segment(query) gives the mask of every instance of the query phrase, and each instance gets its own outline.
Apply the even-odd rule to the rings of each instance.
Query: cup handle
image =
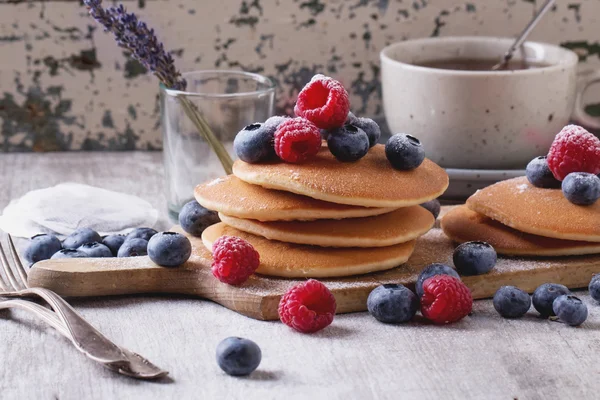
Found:
[[[600,70],[596,70],[579,76],[578,75],[577,87],[577,91],[574,108],[573,119],[585,126],[594,129],[600,129],[600,117],[589,116],[585,111],[585,106],[583,103],[583,95],[588,87],[594,83],[600,82]]]

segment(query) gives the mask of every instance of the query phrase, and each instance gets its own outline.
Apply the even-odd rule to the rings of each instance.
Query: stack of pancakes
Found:
[[[267,275],[285,277],[339,277],[390,269],[406,262],[414,250],[416,239],[431,229],[435,222],[431,213],[418,205],[440,196],[448,186],[448,177],[444,170],[426,158],[418,168],[411,171],[399,171],[392,168],[385,155],[384,146],[376,145],[359,162],[343,163],[335,159],[324,144],[316,157],[303,164],[277,162],[250,164],[237,160],[233,167],[234,174],[198,186],[195,191],[196,200],[206,208],[218,211],[222,222],[207,228],[201,236],[204,244],[210,251],[215,240],[224,235],[241,237],[251,243],[260,255],[261,263],[257,272]]]
[[[567,200],[560,189],[548,189],[538,188],[530,184],[525,176],[500,182],[479,191],[468,199],[466,205],[455,208],[446,214],[441,221],[442,229],[453,241],[462,242],[478,240],[490,243],[500,254],[520,256],[559,256],[593,254],[600,253],[600,202],[587,206],[575,205]]]

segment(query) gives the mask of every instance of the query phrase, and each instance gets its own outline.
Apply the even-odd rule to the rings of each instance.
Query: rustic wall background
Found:
[[[315,73],[323,72],[339,78],[351,92],[353,112],[375,116],[381,113],[378,51],[384,46],[395,41],[418,37],[456,35],[482,35],[513,36],[523,27],[543,0],[239,0],[139,0],[124,2],[130,11],[135,11],[157,31],[168,49],[172,49],[181,70],[206,69],[241,69],[266,74],[278,83],[277,104],[279,113],[290,113],[297,90]],[[0,116],[3,151],[102,150],[161,149],[161,140],[158,124],[157,82],[138,63],[130,59],[90,18],[78,0],[50,0],[46,1],[0,0]],[[558,0],[557,4],[533,34],[531,39],[561,44],[580,53],[582,69],[600,68],[600,0]],[[600,104],[600,90],[588,96]],[[589,108],[591,113],[600,111],[598,105]]]

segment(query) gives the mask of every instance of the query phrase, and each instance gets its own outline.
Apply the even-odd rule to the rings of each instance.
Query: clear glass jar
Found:
[[[184,73],[184,77],[187,81],[186,91],[168,89],[161,84],[160,89],[161,119],[163,138],[163,152],[166,183],[166,193],[169,215],[172,219],[177,220],[179,211],[184,204],[193,199],[193,191],[195,186],[203,182],[225,175],[227,171],[223,164],[223,156],[219,157],[219,153],[214,151],[216,146],[207,141],[206,130],[210,131],[231,157],[235,157],[232,144],[237,132],[247,125],[256,122],[261,122],[273,115],[275,86],[269,78],[256,74],[238,71],[207,70]],[[201,126],[208,127],[202,134]]]

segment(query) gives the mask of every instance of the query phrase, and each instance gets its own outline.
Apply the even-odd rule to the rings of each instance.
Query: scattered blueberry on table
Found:
[[[519,318],[525,315],[531,306],[531,300],[529,294],[514,286],[502,286],[495,294],[493,298],[493,305],[496,311],[504,318]]]
[[[553,310],[553,303],[556,298],[562,295],[566,295],[570,294],[569,289],[564,285],[552,283],[546,283],[539,286],[534,292],[532,298],[532,302],[535,309],[539,312],[542,317],[554,316],[555,314]]]
[[[600,178],[594,174],[582,172],[573,172],[566,176],[562,183],[562,191],[565,197],[572,203],[578,205],[590,205],[595,203],[600,197]]]
[[[60,240],[56,236],[49,234],[38,234],[40,235],[33,236],[29,245],[24,253],[25,260],[31,264],[44,260],[49,259],[62,248]]]
[[[395,134],[389,138],[385,146],[386,157],[393,167],[398,170],[412,170],[421,165],[425,157],[425,152],[419,140],[411,135],[403,134]]]
[[[449,266],[445,264],[437,263],[433,263],[422,270],[418,277],[416,281],[415,287],[417,296],[421,298],[423,294],[423,282],[427,279],[433,276],[438,275],[449,275],[454,277],[460,280],[460,277],[456,270]]]
[[[219,222],[220,220],[217,212],[209,210],[202,206],[197,201],[193,200],[184,205],[179,213],[179,225],[187,232],[194,236],[200,237],[206,228]]]
[[[136,228],[133,230],[126,236],[125,241],[127,241],[133,239],[142,239],[146,241],[149,241],[151,237],[158,233],[157,232],[157,231],[151,228],[143,227],[139,228]]]
[[[117,257],[130,257],[143,256],[147,255],[148,241],[140,238],[134,238],[132,239],[126,239],[122,246],[120,248],[118,252]]]
[[[342,127],[327,131],[327,142],[330,152],[334,155],[337,160],[344,162],[353,162],[358,160],[365,156],[369,149],[369,139],[366,133],[361,129],[353,125],[344,125]]]
[[[457,271],[463,275],[479,275],[487,273],[493,269],[497,261],[497,254],[494,248],[489,243],[478,241],[461,243],[455,250],[453,256],[454,265]]]
[[[119,248],[121,247],[124,242],[126,238],[125,235],[111,234],[113,235],[108,235],[103,237],[102,239],[102,243],[110,249],[113,256],[116,257],[118,253]]]
[[[406,322],[412,319],[416,313],[419,305],[419,301],[416,295],[410,290],[404,286],[399,284],[384,284],[374,289],[369,295],[367,301],[367,306],[369,313],[379,321],[386,323],[399,323]]]
[[[94,258],[113,257],[111,250],[103,244],[96,242],[91,242],[83,244],[77,250],[84,253],[89,257]]]
[[[88,258],[88,255],[79,250],[73,249],[62,249],[55,253],[54,253],[51,259],[56,259],[77,258]]]
[[[572,326],[579,326],[587,319],[588,313],[587,307],[578,297],[571,295],[562,295],[553,300],[553,311],[559,319],[562,322]]]
[[[153,236],[149,241],[147,247],[148,255],[152,261],[158,265],[166,267],[176,267],[186,262],[190,257],[192,250],[191,244],[188,238],[181,234],[173,232],[160,232]]]
[[[237,337],[228,337],[219,343],[216,350],[216,359],[219,366],[223,371],[229,375],[236,376],[245,376],[251,374],[259,365],[262,358],[262,354],[259,346],[251,340]]]
[[[595,300],[600,302],[600,274],[595,274],[592,278],[589,284],[588,288],[590,296]]]
[[[62,243],[62,247],[66,249],[77,249],[82,245],[86,243],[95,242],[102,242],[101,236],[95,231],[89,228],[79,228],[73,232],[64,239]]]
[[[526,168],[526,176],[529,182],[534,186],[541,188],[561,188],[561,182],[556,179],[553,174],[548,165],[547,156],[541,156],[535,158],[529,162]]]

